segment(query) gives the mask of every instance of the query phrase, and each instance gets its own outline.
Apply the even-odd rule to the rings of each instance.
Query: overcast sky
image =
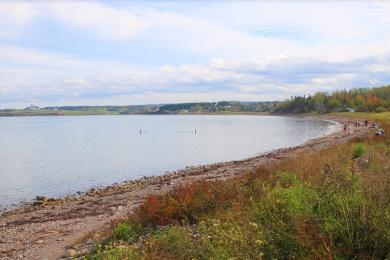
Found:
[[[291,96],[338,89],[376,86],[390,83],[390,1],[326,1],[314,3],[310,1],[210,1],[134,2],[88,1],[82,2],[60,1],[12,2],[0,1],[0,108],[23,107],[33,104],[40,106],[67,105],[114,105],[203,101],[238,100],[248,101],[281,100]]]

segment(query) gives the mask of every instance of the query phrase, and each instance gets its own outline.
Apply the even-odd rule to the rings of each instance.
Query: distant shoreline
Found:
[[[0,116],[55,116],[78,115],[147,115],[180,114],[222,114],[253,113],[261,113],[273,111],[282,101],[258,101],[254,102],[234,101],[219,101],[217,102],[200,102],[186,103],[164,104],[127,105],[115,106],[106,105],[96,106],[59,106],[45,107],[41,108],[33,104],[28,107],[20,109],[0,109]]]
[[[214,112],[194,113],[190,113],[192,112],[186,113],[133,113],[129,114],[111,113],[95,113],[91,114],[85,113],[86,114],[78,113],[63,113],[65,114],[57,113],[4,113],[0,112],[0,117],[25,117],[48,116],[121,116],[144,115],[276,115],[274,116],[280,115],[284,115],[282,114],[273,114],[269,112]]]

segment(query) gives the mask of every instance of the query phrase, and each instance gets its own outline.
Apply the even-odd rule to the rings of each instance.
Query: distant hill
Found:
[[[45,109],[65,111],[76,111],[80,112],[85,111],[85,112],[90,111],[94,111],[103,113],[104,112],[108,114],[132,114],[149,113],[153,113],[157,112],[160,106],[161,105],[155,104],[157,105],[140,105],[118,106],[68,106],[50,107],[46,107]]]
[[[267,112],[279,114],[316,112],[321,113],[349,111],[364,112],[379,112],[390,111],[390,85],[372,88],[357,88],[349,90],[342,90],[331,93],[318,92],[313,95],[303,96],[295,96],[285,101],[272,101],[254,102],[232,101],[206,102],[179,103],[177,104],[154,104],[140,105],[118,106],[66,106],[48,107],[40,108],[34,105],[23,109],[6,109],[0,110],[0,116],[23,116],[46,115],[119,115],[142,114],[185,114],[246,113]]]
[[[276,101],[256,102],[249,102],[227,101],[222,101],[218,102],[210,102],[188,103],[176,104],[162,105],[159,109],[159,113],[164,114],[171,113],[207,113],[230,112],[271,112],[278,106],[280,102]]]
[[[277,107],[280,102],[248,102],[226,101],[220,102],[205,102],[193,103],[171,104],[156,104],[140,105],[118,106],[61,106],[40,108],[34,105],[23,109],[6,109],[0,110],[0,116],[23,116],[66,115],[119,115],[142,114],[174,114],[197,113],[208,113],[251,112],[272,112]]]

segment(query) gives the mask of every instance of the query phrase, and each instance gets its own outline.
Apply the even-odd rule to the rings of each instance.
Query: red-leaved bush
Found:
[[[211,210],[231,206],[235,198],[238,197],[238,188],[236,183],[222,182],[218,181],[214,182],[200,181],[189,184],[180,186],[171,192],[163,195],[150,195],[143,204],[136,210],[135,214],[140,222],[145,225],[162,225],[173,224],[182,222],[195,223],[198,216],[205,212],[209,212]]]

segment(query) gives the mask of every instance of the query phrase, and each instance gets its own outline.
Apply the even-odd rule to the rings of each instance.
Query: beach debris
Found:
[[[44,201],[48,199],[44,196],[38,196],[40,195],[36,196],[36,200],[39,201]]]

